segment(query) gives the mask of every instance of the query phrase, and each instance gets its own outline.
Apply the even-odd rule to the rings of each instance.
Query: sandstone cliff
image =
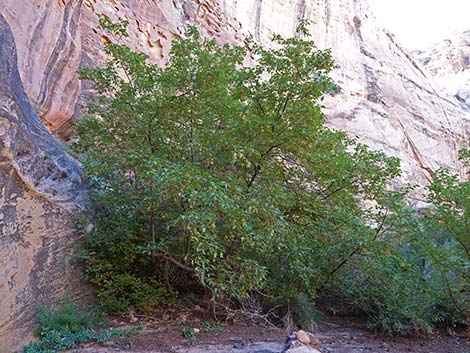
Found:
[[[424,51],[416,51],[413,54],[425,69],[436,81],[441,86],[445,88],[448,92],[456,97],[466,108],[470,109],[470,30],[460,33],[456,33],[451,37],[436,44],[428,50]]]
[[[82,86],[75,73],[79,66],[97,65],[103,59],[102,42],[109,39],[96,29],[96,14],[105,14],[114,19],[121,17],[129,20],[130,37],[127,42],[132,48],[149,53],[152,61],[163,63],[168,53],[171,39],[182,34],[187,23],[195,23],[205,35],[214,36],[220,41],[242,44],[245,37],[250,34],[267,46],[274,32],[290,37],[301,19],[308,19],[312,22],[311,30],[318,46],[322,48],[331,48],[339,68],[334,75],[344,93],[327,103],[330,126],[345,130],[375,148],[380,148],[403,159],[404,180],[423,184],[429,179],[431,171],[442,166],[461,171],[457,159],[457,148],[467,137],[470,116],[454,97],[436,88],[428,76],[390,34],[382,29],[371,12],[366,0],[184,0],[141,1],[133,0],[112,0],[26,1],[0,0],[2,12],[11,24],[18,44],[20,72],[30,98],[39,111],[42,119],[51,130],[66,135],[70,132],[70,120],[79,116],[77,103]]]
[[[33,105],[38,111],[42,121],[54,133],[66,137],[71,131],[71,119],[78,117],[79,100],[82,87],[76,72],[80,66],[96,65],[103,60],[102,45],[108,38],[97,30],[97,14],[105,14],[114,20],[121,18],[129,20],[129,37],[127,44],[137,50],[147,52],[154,62],[163,62],[168,54],[171,40],[183,34],[187,23],[196,24],[204,35],[219,37],[223,42],[240,43],[241,39],[234,28],[226,21],[221,6],[216,2],[200,0],[171,0],[151,1],[129,0],[124,1],[112,0],[49,0],[45,1],[33,0],[0,0],[0,11],[12,27],[17,45],[19,70],[27,93]]]
[[[65,257],[68,245],[75,236],[70,211],[82,207],[86,202],[86,194],[77,162],[67,155],[52,137],[32,108],[26,95],[17,68],[17,58],[12,34],[7,23],[0,13],[0,229],[0,353],[10,353],[31,336],[37,306],[55,301],[74,286],[70,272],[72,268]]]
[[[188,23],[196,24],[203,34],[216,37],[219,41],[240,44],[250,35],[267,46],[272,34],[292,35],[301,18],[310,20],[313,36],[320,48],[331,48],[339,69],[333,74],[343,93],[326,101],[329,124],[335,128],[343,129],[375,148],[380,148],[403,159],[403,182],[425,183],[434,169],[444,166],[460,172],[457,156],[458,147],[468,140],[470,115],[453,96],[437,89],[428,76],[390,34],[383,30],[372,15],[365,0],[49,0],[0,0],[0,11],[12,29],[18,53],[16,60],[12,34],[3,19],[0,26],[0,185],[1,189],[0,218],[0,341],[4,347],[13,346],[26,338],[37,303],[44,301],[52,292],[56,298],[66,287],[65,264],[62,260],[66,244],[74,237],[68,211],[84,203],[83,186],[77,164],[63,152],[41,123],[45,124],[50,131],[66,137],[70,133],[72,120],[79,116],[79,96],[86,87],[79,82],[76,72],[78,67],[99,64],[103,59],[102,42],[109,40],[97,28],[96,14],[106,14],[113,19],[126,18],[130,21],[128,44],[135,49],[147,52],[153,61],[163,64],[168,54],[171,39],[182,35]],[[30,103],[39,112],[39,117],[32,109]]]
[[[456,153],[459,145],[468,139],[470,115],[462,109],[456,99],[436,88],[427,75],[395,39],[393,35],[383,30],[375,18],[365,0],[349,0],[335,1],[323,0],[309,1],[287,0],[241,0],[225,2],[225,12],[229,18],[239,18],[242,30],[247,31],[266,45],[274,32],[287,36],[291,35],[300,19],[306,18],[312,22],[311,30],[318,46],[322,48],[332,48],[333,55],[339,67],[334,77],[343,90],[343,94],[327,102],[327,113],[330,125],[347,131],[373,147],[385,150],[389,154],[397,156],[402,160],[404,182],[426,183],[432,171],[442,166],[461,172]]]
[[[25,89],[31,102],[48,128],[53,132],[70,127],[67,123],[72,116],[76,115],[77,104],[80,94],[80,86],[76,72],[80,64],[81,46],[80,16],[82,5],[82,0],[65,1],[52,0],[42,1],[30,1],[0,0],[0,11],[12,28],[18,52],[18,66]]]

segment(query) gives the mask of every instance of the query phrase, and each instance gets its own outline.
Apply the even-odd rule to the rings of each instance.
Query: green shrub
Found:
[[[98,286],[99,297],[109,302],[108,307],[122,312],[130,304],[145,309],[155,303],[140,306],[141,298],[133,299],[133,293],[142,290],[142,283],[157,283],[157,298],[167,298],[160,286],[178,287],[179,282],[194,278],[217,298],[245,298],[260,290],[275,298],[290,298],[300,295],[315,298],[319,290],[326,287],[348,261],[349,250],[358,246],[365,247],[375,232],[369,221],[369,211],[362,208],[359,200],[379,200],[388,181],[399,173],[399,162],[379,152],[373,152],[339,132],[325,128],[321,104],[324,95],[338,90],[327,74],[335,67],[328,50],[318,50],[312,41],[300,39],[308,35],[303,22],[296,38],[274,37],[279,49],[265,49],[253,42],[249,43],[251,52],[259,59],[250,67],[241,66],[248,53],[245,47],[218,46],[215,41],[201,38],[195,28],[190,28],[183,39],[173,41],[168,65],[164,69],[147,63],[145,54],[133,52],[124,45],[109,43],[105,49],[111,59],[104,67],[81,70],[82,79],[90,80],[97,94],[88,104],[88,114],[77,122],[78,141],[74,147],[90,180],[96,227],[95,232],[87,237],[84,258],[90,280]],[[117,28],[104,18],[101,25],[109,30]]]
[[[349,274],[351,277],[341,283],[350,303],[369,315],[369,327],[389,334],[396,333],[405,334],[411,332],[418,332],[431,333],[433,329],[433,324],[443,319],[445,312],[438,306],[442,299],[442,290],[434,279],[428,277],[422,264],[414,254],[404,254],[400,248],[387,249],[388,254],[379,253],[372,254],[363,262],[359,260],[354,271]]]
[[[83,344],[93,342],[100,343],[104,343],[115,337],[129,336],[134,334],[136,330],[129,330],[109,328],[108,329],[104,329],[97,332],[88,330],[89,331],[79,331],[74,333],[68,332],[62,332],[62,333],[54,331],[49,332],[41,336],[40,340],[32,342],[23,348],[23,353],[56,353],[62,350],[75,349]]]
[[[323,319],[322,314],[316,309],[316,305],[314,301],[310,297],[304,296],[297,296],[289,300],[290,307],[289,309],[288,316],[290,313],[292,322],[295,326],[308,331],[315,331],[318,325]]]
[[[430,200],[434,205],[427,218],[409,209],[403,200],[408,189],[389,192],[386,185],[400,173],[399,161],[348,138],[345,133],[327,129],[321,103],[325,94],[339,91],[328,75],[334,66],[329,50],[319,50],[307,38],[306,24],[302,23],[295,38],[274,37],[275,49],[266,49],[253,42],[248,42],[248,48],[220,46],[214,41],[201,38],[195,28],[190,28],[182,39],[173,41],[169,60],[164,68],[147,63],[147,56],[118,43],[108,43],[105,50],[110,59],[104,67],[81,69],[81,78],[90,81],[96,93],[88,103],[88,114],[77,122],[78,141],[74,146],[90,182],[94,231],[85,237],[85,250],[81,258],[86,262],[88,278],[97,286],[97,295],[111,311],[124,312],[131,307],[145,311],[159,304],[170,304],[176,300],[175,288],[194,278],[215,299],[242,300],[262,293],[267,302],[280,303],[290,309],[298,326],[309,327],[315,322],[313,304],[317,298],[336,297],[367,313],[372,327],[391,332],[403,332],[411,329],[430,332],[433,323],[454,311],[468,314],[468,186],[442,170],[430,186]],[[101,18],[102,29],[125,37],[125,27]],[[249,66],[242,65],[249,53],[257,59]],[[288,305],[293,297],[299,310]]]
[[[130,307],[143,311],[149,311],[159,304],[173,304],[176,296],[176,294],[160,283],[154,281],[146,282],[142,279],[129,274],[115,274],[111,280],[105,281],[103,283],[95,281],[99,286],[97,293],[97,297],[103,300],[105,308],[109,311],[120,313],[126,313]]]
[[[40,307],[37,314],[37,318],[39,327],[35,333],[40,336],[44,333],[53,332],[66,332],[75,333],[81,331],[90,329],[94,327],[103,327],[106,323],[105,319],[100,315],[84,309],[80,309],[76,303],[71,298],[66,298],[58,310],[50,310],[44,307]]]
[[[439,280],[446,299],[443,305],[456,317],[467,319],[470,315],[470,181],[461,180],[460,176],[454,175],[447,170],[443,169],[437,171],[430,185],[428,200],[433,206],[428,211],[425,219],[426,235],[421,242],[425,248],[427,257],[427,265],[435,278]],[[461,156],[462,164],[468,167],[470,163],[470,150],[461,150]],[[470,326],[470,322],[466,323]]]
[[[201,324],[201,332],[204,333],[217,333],[222,331],[222,329],[218,324],[217,322],[211,321],[203,321]]]
[[[457,318],[465,320],[470,311],[470,283],[469,279],[470,257],[465,249],[469,245],[468,228],[470,200],[470,190],[468,181],[459,181],[458,177],[450,174],[447,170],[440,170],[435,175],[429,187],[428,200],[432,206],[419,212],[410,209],[399,199],[393,198],[393,211],[381,227],[386,230],[364,254],[355,258],[348,269],[342,273],[335,286],[341,289],[348,301],[368,314],[370,326],[390,333],[405,333],[411,331],[431,332],[435,323],[444,320],[451,321]]]
[[[197,337],[195,332],[193,328],[191,327],[184,327],[182,330],[182,336],[187,339],[192,343],[196,343],[197,341]]]
[[[23,348],[22,353],[55,353],[63,350],[76,348],[82,344],[90,342],[104,343],[113,337],[133,335],[136,329],[123,330],[123,329],[105,328],[106,321],[102,316],[95,313],[90,309],[81,308],[68,298],[58,310],[50,310],[43,307],[39,309],[37,317],[39,326],[36,333],[40,340],[31,342]]]

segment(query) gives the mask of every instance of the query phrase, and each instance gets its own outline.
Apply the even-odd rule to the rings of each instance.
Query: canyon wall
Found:
[[[11,353],[30,338],[38,306],[52,303],[72,290],[77,284],[72,275],[74,269],[66,255],[72,240],[77,239],[70,211],[82,208],[87,204],[86,192],[78,163],[65,153],[60,145],[54,140],[33,109],[25,92],[17,68],[17,57],[12,33],[6,21],[0,13],[0,231],[0,353]]]
[[[224,12],[230,18],[237,18],[244,33],[249,33],[267,46],[273,34],[278,33],[285,36],[291,36],[300,20],[307,19],[311,21],[310,30],[319,48],[331,48],[338,67],[333,76],[342,89],[342,94],[326,102],[329,126],[347,131],[374,148],[381,149],[392,155],[400,157],[402,162],[403,176],[401,182],[424,184],[429,180],[432,171],[440,167],[447,167],[463,175],[463,171],[457,160],[457,151],[460,145],[469,141],[470,125],[470,114],[463,109],[454,97],[440,89],[430,80],[429,76],[397,42],[392,34],[381,28],[365,0],[343,0],[339,1],[321,0],[240,0],[225,2]]]
[[[71,121],[79,115],[79,101],[83,86],[78,79],[77,69],[82,66],[95,66],[105,59],[102,50],[103,42],[109,39],[97,29],[98,23],[97,14],[108,15],[112,20],[125,19],[129,20],[129,37],[124,41],[132,48],[149,54],[153,62],[163,62],[168,55],[171,40],[184,34],[187,23],[195,24],[204,35],[218,37],[221,42],[240,43],[241,39],[236,30],[225,19],[222,9],[218,3],[195,0],[166,0],[154,1],[128,0],[124,1],[112,0],[23,0],[0,0],[0,11],[12,28],[17,45],[19,71],[27,93],[34,107],[49,130],[62,138],[67,138],[71,131]]]
[[[76,71],[79,66],[82,51],[81,42],[80,18],[82,7],[82,0],[60,1],[56,0],[34,1],[0,0],[0,12],[12,28],[18,54],[18,66],[22,81],[31,103],[49,130],[53,132],[68,132],[70,127],[70,118],[77,115],[77,105],[80,95],[80,85]]]
[[[436,82],[459,100],[465,108],[470,109],[470,30],[459,33],[455,33],[450,37],[437,43],[427,50],[423,51],[415,51],[413,54],[424,68],[428,74],[432,76]]]
[[[85,206],[86,198],[78,164],[66,154],[46,129],[64,139],[70,135],[72,120],[80,116],[79,94],[88,88],[79,81],[76,72],[79,67],[98,65],[105,59],[101,45],[110,39],[97,28],[97,14],[105,14],[112,19],[123,18],[129,20],[130,37],[124,40],[133,48],[148,53],[151,61],[163,64],[168,56],[171,39],[183,36],[187,24],[195,24],[204,35],[214,37],[220,42],[242,45],[246,37],[251,36],[268,46],[273,33],[292,36],[300,20],[309,19],[311,33],[319,48],[331,48],[338,67],[332,75],[342,89],[342,93],[325,101],[328,123],[332,128],[342,129],[369,145],[401,158],[404,173],[401,182],[426,183],[434,169],[444,166],[461,173],[457,155],[458,147],[469,140],[470,114],[455,97],[437,88],[428,75],[396,41],[393,35],[382,29],[364,0],[78,0],[0,0],[0,13],[5,19],[0,22],[0,192],[0,337],[1,347],[16,347],[27,339],[37,305],[59,296],[71,286],[70,267],[64,258],[68,245],[76,238],[69,211]]]
[[[195,24],[204,35],[215,37],[221,42],[241,44],[248,35],[268,46],[273,33],[291,37],[301,19],[309,20],[312,35],[319,48],[331,48],[338,67],[333,76],[342,89],[342,94],[327,101],[327,112],[330,126],[347,131],[369,145],[401,158],[403,170],[402,182],[426,183],[429,179],[431,171],[443,166],[461,173],[461,167],[457,160],[457,149],[468,137],[470,115],[453,96],[437,88],[429,76],[396,41],[394,36],[381,28],[365,0],[167,0],[157,1],[119,0],[19,1],[11,0],[0,0],[1,10],[11,25],[18,45],[20,72],[28,95],[48,128],[64,138],[70,133],[71,121],[80,115],[78,105],[80,92],[87,88],[77,80],[76,69],[81,66],[93,66],[103,61],[102,42],[110,39],[97,29],[97,14],[105,14],[114,20],[121,18],[129,20],[129,37],[125,41],[131,48],[149,53],[152,62],[164,63],[168,55],[171,39],[182,36],[188,23]]]

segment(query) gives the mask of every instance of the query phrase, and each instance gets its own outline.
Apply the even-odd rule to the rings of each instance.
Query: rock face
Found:
[[[437,82],[440,85],[446,89],[460,101],[464,106],[470,110],[470,30],[460,33],[456,33],[449,39],[444,40],[438,43],[428,50],[414,52],[413,54],[425,69]]]
[[[80,64],[81,46],[80,16],[82,7],[82,0],[62,1],[58,0],[32,1],[0,0],[0,11],[12,28],[18,52],[18,66],[22,80],[29,98],[45,124],[52,132],[67,133],[70,127],[70,118],[76,114],[77,103],[80,95],[80,86],[76,71]]]
[[[82,207],[86,202],[85,190],[77,162],[67,155],[52,137],[32,108],[26,95],[17,68],[17,57],[12,33],[6,21],[0,14],[0,225],[0,353],[9,353],[15,350],[30,337],[38,304],[51,304],[74,286],[70,276],[72,268],[65,259],[66,247],[74,237],[74,229],[70,214],[70,210]]]
[[[19,69],[29,96],[40,112],[41,118],[52,131],[66,135],[70,130],[70,121],[79,115],[77,107],[80,92],[84,90],[76,76],[76,68],[98,64],[104,59],[101,42],[110,40],[97,29],[96,14],[105,14],[113,19],[128,18],[130,35],[127,42],[131,47],[148,53],[154,62],[164,63],[168,53],[171,39],[182,35],[187,24],[196,24],[203,34],[216,37],[219,41],[241,44],[248,34],[267,46],[274,32],[291,37],[301,18],[311,21],[311,31],[319,48],[331,48],[339,68],[334,75],[343,90],[343,94],[327,101],[327,113],[331,127],[345,130],[371,146],[401,158],[404,173],[402,181],[423,184],[429,180],[431,172],[439,167],[447,167],[457,172],[462,171],[456,157],[458,148],[467,139],[470,115],[454,97],[436,88],[427,74],[395,40],[393,35],[382,30],[370,10],[366,0],[180,0],[143,1],[133,0],[90,0],[48,1],[28,0],[19,2],[14,0],[0,0],[0,8],[12,26],[20,55]]]
[[[0,13],[7,20],[0,23],[0,198],[0,350],[19,343],[28,331],[36,304],[66,289],[62,255],[73,233],[68,210],[82,206],[85,199],[78,165],[57,144],[44,127],[65,137],[70,133],[71,121],[79,115],[79,96],[87,87],[78,80],[76,70],[81,66],[96,65],[103,61],[102,43],[110,39],[97,29],[96,14],[104,14],[113,19],[122,18],[129,20],[130,37],[126,41],[132,48],[147,52],[153,62],[164,64],[173,38],[181,36],[188,23],[195,24],[204,35],[216,37],[219,41],[240,44],[250,35],[267,46],[274,32],[291,37],[301,18],[311,21],[311,32],[319,48],[331,48],[339,69],[333,74],[343,93],[326,101],[326,108],[330,126],[347,131],[369,145],[401,158],[404,174],[402,182],[426,183],[435,168],[443,166],[458,172],[457,149],[468,139],[470,114],[455,97],[436,88],[430,78],[390,34],[381,29],[364,0],[54,0],[0,0]],[[15,54],[13,36],[16,42],[18,59]],[[30,104],[40,113],[38,118]]]
[[[137,50],[147,52],[154,62],[163,62],[168,54],[171,40],[183,34],[188,23],[196,24],[204,35],[219,37],[224,42],[241,42],[241,38],[231,24],[226,21],[219,3],[194,0],[164,0],[158,1],[120,0],[23,0],[0,0],[0,11],[12,27],[17,45],[19,70],[27,93],[32,103],[39,112],[41,119],[50,131],[66,138],[71,130],[71,120],[79,116],[78,108],[80,95],[82,88],[76,72],[80,66],[96,65],[103,61],[102,42],[110,39],[97,30],[97,14],[105,14],[115,21],[119,18],[128,19],[130,36],[127,41],[128,45]]]
[[[439,167],[447,167],[455,171],[462,172],[457,160],[458,146],[468,140],[470,129],[470,114],[464,111],[456,99],[450,95],[437,89],[428,76],[403,48],[396,41],[393,35],[383,30],[371,12],[366,0],[343,0],[339,1],[321,0],[268,0],[225,1],[227,17],[241,20],[241,28],[266,45],[274,32],[287,36],[291,36],[300,19],[309,19],[312,23],[310,29],[319,48],[331,48],[338,67],[333,77],[342,88],[342,94],[327,102],[327,113],[330,125],[348,132],[374,148],[381,149],[391,155],[398,156],[402,160],[403,182],[427,183],[431,172]]]

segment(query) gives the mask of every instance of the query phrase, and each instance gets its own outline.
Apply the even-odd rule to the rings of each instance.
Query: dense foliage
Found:
[[[148,63],[147,55],[134,52],[118,42],[120,36],[126,36],[125,24],[112,24],[107,18],[101,18],[102,29],[114,34],[116,41],[105,45],[109,60],[104,67],[81,69],[82,79],[91,81],[95,93],[88,103],[88,114],[77,122],[78,141],[74,147],[83,162],[91,186],[95,229],[86,239],[84,258],[89,279],[97,285],[98,296],[110,310],[125,312],[130,306],[146,311],[160,303],[172,303],[184,285],[195,281],[210,294],[213,300],[234,299],[240,301],[261,294],[272,303],[281,300],[290,305],[294,299],[338,296],[367,312],[378,325],[394,331],[414,327],[421,329],[440,317],[434,307],[436,281],[426,282],[428,266],[422,263],[431,244],[439,244],[435,236],[423,246],[421,217],[408,209],[402,201],[404,192],[387,192],[387,183],[399,174],[399,160],[368,149],[340,132],[326,128],[321,102],[325,95],[339,91],[328,75],[334,66],[329,50],[317,50],[302,23],[295,38],[274,37],[274,49],[266,49],[251,41],[247,48],[218,45],[215,41],[201,38],[196,29],[190,28],[184,38],[173,41],[169,60],[164,68]],[[435,219],[448,219],[446,233],[453,239],[447,246],[457,248],[461,237],[468,239],[468,230],[460,229],[460,210],[446,209],[441,197],[458,197],[459,193],[446,194],[441,182],[448,182],[444,175],[433,184],[432,200],[437,203]],[[462,290],[464,283],[450,279],[448,273],[442,273],[442,278],[452,282],[452,292]],[[453,272],[451,276],[465,276],[462,268]],[[435,260],[432,267],[448,266]]]
[[[446,320],[449,324],[457,321],[470,327],[470,247],[470,182],[444,169],[440,169],[435,173],[431,182],[427,189],[429,207],[418,212],[407,207],[399,202],[394,202],[393,212],[387,221],[389,241],[377,243],[367,257],[355,259],[356,263],[350,267],[355,270],[345,279],[343,277],[337,287],[345,286],[343,294],[347,293],[352,303],[371,315],[370,322],[373,327],[384,329],[390,332],[406,332],[410,329],[421,331],[430,332],[436,322]],[[462,165],[469,167],[469,150],[462,150],[461,155]]]

